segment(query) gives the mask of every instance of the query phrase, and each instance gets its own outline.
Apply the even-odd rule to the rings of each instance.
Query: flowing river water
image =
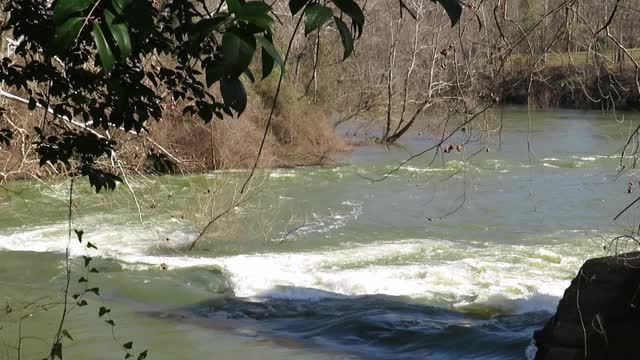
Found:
[[[616,224],[611,219],[634,198],[626,192],[628,180],[640,192],[637,179],[630,172],[618,177],[619,151],[637,118],[627,114],[622,122],[597,112],[556,111],[528,113],[515,109],[504,109],[501,143],[491,140],[490,150],[462,160],[481,148],[481,144],[469,144],[463,152],[452,152],[431,163],[433,152],[411,162],[380,183],[366,180],[394,169],[401,160],[433,143],[417,133],[406,138],[404,147],[364,146],[344,155],[339,166],[276,170],[262,180],[261,195],[233,213],[241,219],[229,236],[203,242],[195,252],[183,250],[194,237],[193,227],[178,212],[194,210],[222,177],[240,182],[247,173],[217,173],[205,175],[162,177],[145,181],[131,179],[134,190],[155,200],[143,202],[143,225],[125,186],[113,193],[93,195],[86,185],[78,183],[72,228],[85,230],[84,243],[71,239],[72,292],[82,285],[75,282],[83,273],[82,255],[91,255],[98,273],[91,273],[90,284],[100,288],[101,300],[87,295],[88,307],[74,307],[64,326],[76,341],[65,340],[66,359],[122,359],[120,345],[131,339],[138,351],[149,347],[152,359],[522,359],[534,350],[530,345],[533,331],[541,327],[555,309],[559,299],[585,258],[607,254],[602,245],[634,220],[628,216]],[[9,184],[0,197],[0,359],[15,359],[18,334],[24,337],[21,346],[22,359],[44,358],[59,321],[61,306],[43,309],[59,300],[65,281],[64,253],[68,240],[67,207],[68,183],[53,185],[28,182]],[[99,306],[108,306],[116,326],[114,330],[97,315]],[[99,249],[86,249],[87,240]]]

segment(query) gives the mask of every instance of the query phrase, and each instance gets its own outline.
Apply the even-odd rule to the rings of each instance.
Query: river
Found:
[[[73,308],[65,327],[76,341],[65,340],[65,359],[112,359],[124,357],[120,345],[132,339],[134,350],[148,349],[151,359],[524,359],[530,347],[533,330],[539,329],[553,312],[561,295],[585,259],[606,254],[604,243],[633,223],[631,215],[614,224],[612,217],[634,198],[625,190],[630,179],[638,193],[640,185],[631,172],[618,177],[619,151],[638,116],[627,114],[623,122],[598,112],[557,111],[528,113],[517,109],[502,109],[503,127],[500,143],[496,134],[486,143],[469,143],[464,150],[433,158],[433,152],[417,158],[378,183],[366,180],[392,171],[400,161],[432,144],[431,139],[416,133],[404,139],[401,147],[362,146],[338,159],[342,165],[278,170],[260,178],[259,195],[232,213],[240,221],[225,223],[234,230],[202,243],[193,253],[183,249],[196,234],[181,212],[199,208],[221,178],[237,184],[247,175],[241,172],[131,180],[132,187],[142,198],[143,225],[127,188],[95,196],[82,181],[77,187],[72,228],[84,230],[82,245],[71,237],[72,293],[83,286],[75,281],[84,273],[82,255],[90,255],[98,273],[90,273],[90,285],[100,287],[101,300],[87,295],[88,306]],[[15,359],[19,326],[23,335],[22,358],[44,358],[59,320],[61,306],[42,311],[59,300],[64,284],[64,253],[68,239],[67,210],[68,184],[10,183],[0,197],[0,359]],[[100,305],[110,308],[115,331],[97,315]],[[99,249],[86,249],[87,240]],[[458,134],[450,142],[462,141]]]

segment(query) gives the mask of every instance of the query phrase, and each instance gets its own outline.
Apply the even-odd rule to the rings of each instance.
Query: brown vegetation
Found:
[[[215,120],[206,125],[201,120],[182,115],[183,104],[167,101],[163,120],[149,124],[149,132],[141,135],[126,133],[113,134],[113,138],[121,143],[118,153],[124,167],[135,172],[144,173],[152,170],[149,164],[149,155],[156,153],[176,164],[178,171],[190,173],[214,170],[250,168],[255,160],[274,91],[273,77],[253,86],[247,109],[240,118]],[[277,103],[275,117],[259,164],[262,168],[285,167],[331,163],[334,153],[348,149],[329,124],[325,112],[317,105],[311,103],[305,98],[298,99],[293,90],[286,87]],[[22,178],[55,176],[65,173],[64,168],[49,165],[39,166],[27,130],[39,125],[44,110],[29,111],[26,104],[8,100],[3,105],[9,110],[6,116],[0,120],[0,127],[8,127],[14,130],[15,138],[11,147],[7,149],[0,149],[0,175],[3,181]],[[104,166],[116,166],[112,160],[104,162]]]

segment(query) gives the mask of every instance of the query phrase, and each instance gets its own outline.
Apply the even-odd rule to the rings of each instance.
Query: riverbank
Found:
[[[640,96],[636,79],[636,70],[629,67],[621,69],[608,69],[588,64],[580,65],[550,65],[531,75],[530,67],[517,67],[509,69],[501,80],[495,84],[496,92],[504,105],[530,105],[534,108],[544,109],[561,108],[594,110],[640,111]]]
[[[258,83],[247,85],[248,97],[247,110],[238,118],[220,120],[216,118],[208,124],[197,118],[191,118],[183,115],[184,103],[167,101],[163,106],[165,110],[161,121],[148,123],[146,132],[140,135],[119,131],[106,133],[98,129],[93,130],[118,142],[116,150],[124,168],[131,173],[203,173],[217,170],[250,169],[255,162],[273,101],[277,79],[273,76]],[[272,123],[264,145],[258,166],[262,168],[288,168],[306,165],[321,165],[333,163],[336,154],[350,149],[346,143],[329,124],[328,114],[322,106],[312,102],[284,85],[277,102]],[[67,172],[63,165],[40,164],[29,131],[39,124],[43,115],[41,110],[30,111],[27,105],[5,99],[1,105],[7,109],[7,117],[0,120],[0,128],[10,128],[15,134],[10,147],[0,148],[0,182],[36,177],[41,179],[63,175]],[[120,172],[111,159],[102,159],[101,164],[115,172]]]

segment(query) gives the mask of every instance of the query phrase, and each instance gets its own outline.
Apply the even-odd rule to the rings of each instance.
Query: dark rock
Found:
[[[635,347],[640,344],[640,252],[636,252],[615,256],[587,260],[564,294],[556,313],[547,323],[543,329],[535,332],[534,337],[538,351],[535,360],[609,359],[640,359],[640,348]]]

